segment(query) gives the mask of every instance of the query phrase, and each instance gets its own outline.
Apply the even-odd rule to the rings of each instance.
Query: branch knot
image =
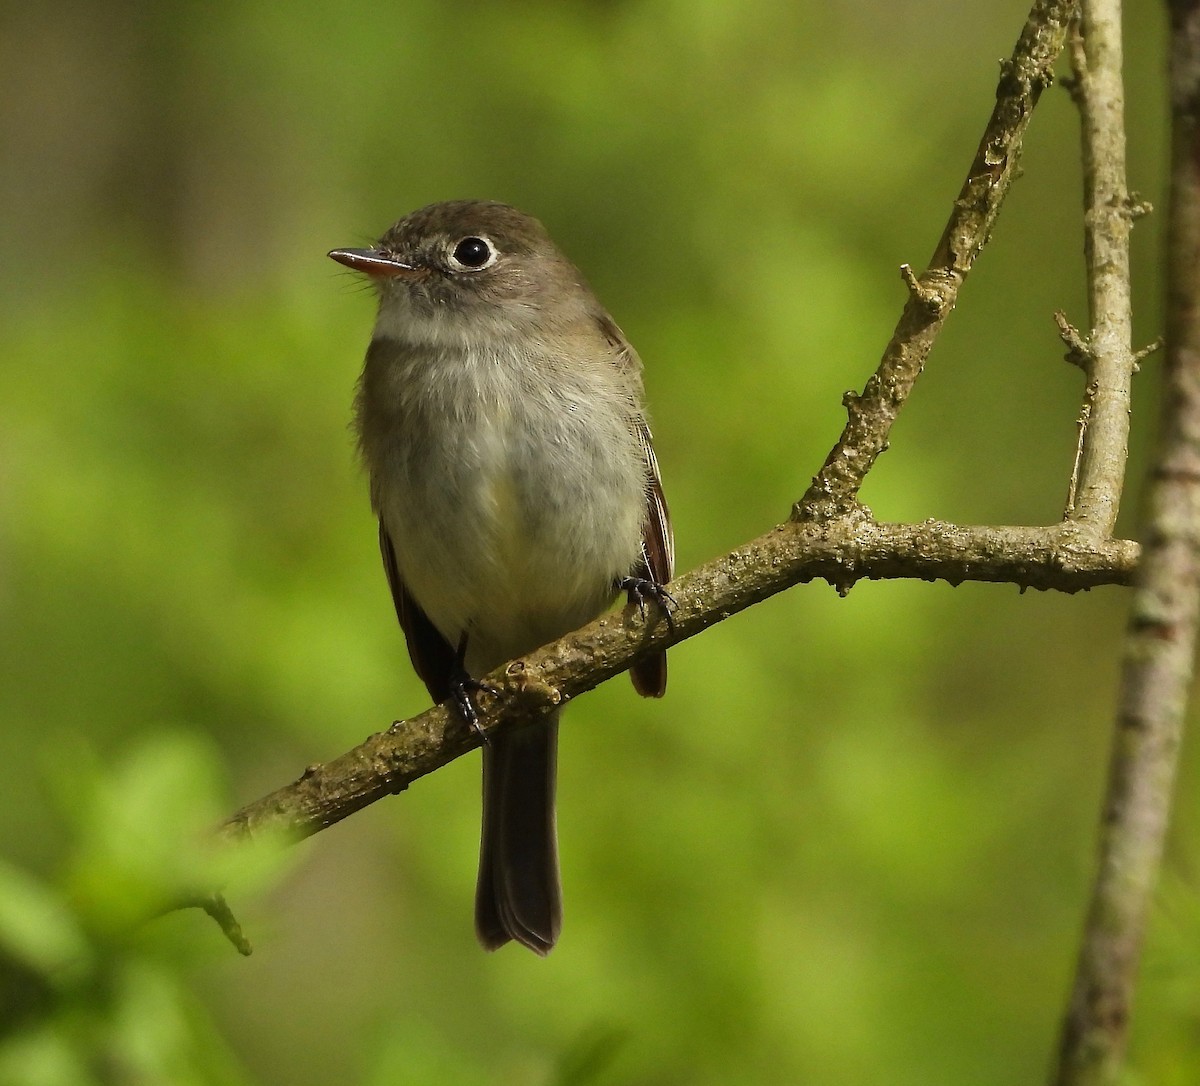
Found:
[[[1054,314],[1054,319],[1059,329],[1059,334],[1067,349],[1064,360],[1080,369],[1089,374],[1095,361],[1095,353],[1090,341],[1090,337],[1085,337],[1068,319],[1063,311],[1057,310]]]
[[[908,289],[911,298],[933,317],[941,317],[947,310],[950,304],[941,284],[936,281],[944,276],[935,271],[927,272],[922,278],[918,278],[909,264],[905,263],[900,266],[900,274]]]

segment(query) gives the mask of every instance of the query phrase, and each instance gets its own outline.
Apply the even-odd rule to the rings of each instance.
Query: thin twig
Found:
[[[996,103],[954,207],[926,271],[918,279],[906,265],[902,270],[910,296],[876,372],[869,378],[861,395],[847,395],[848,419],[843,432],[793,513],[798,520],[842,515],[852,510],[863,480],[886,445],[891,427],[922,369],[940,329],[956,302],[959,289],[988,239],[1007,191],[1017,172],[1024,134],[1043,89],[1053,81],[1053,65],[1062,48],[1075,0],[1036,0],[1010,60],[1002,65]]]
[[[1135,370],[1132,348],[1132,308],[1129,262],[1129,238],[1135,214],[1127,186],[1120,0],[1083,0],[1079,16],[1070,28],[1071,92],[1080,112],[1084,187],[1084,224],[1090,332],[1069,342],[1068,360],[1081,367],[1086,377],[1082,417],[1087,419],[1075,464],[1066,516],[1088,530],[1104,536],[1112,535],[1118,514],[1127,458],[1132,376]]]
[[[222,894],[216,893],[199,898],[193,903],[217,923],[222,932],[240,954],[248,957],[252,952],[252,947]]]
[[[1200,598],[1200,155],[1200,0],[1176,0],[1172,5],[1171,81],[1173,145],[1168,232],[1167,330],[1162,434],[1151,483],[1145,560],[1139,574],[1127,631],[1113,752],[1102,822],[1099,863],[1072,994],[1064,1026],[1055,1081],[1058,1086],[1110,1086],[1121,1079],[1133,994],[1147,918],[1161,861],[1193,667]]]
[[[1071,472],[1064,515],[1064,519],[1071,519],[1075,513],[1081,466],[1087,441],[1091,412],[1091,399],[1086,397],[1077,419],[1077,434],[1076,449]],[[1092,349],[1089,343],[1062,311],[1056,311],[1054,317],[1059,329],[1060,336],[1067,348],[1064,359],[1087,373],[1092,369]],[[1078,82],[1072,81],[1072,96],[1077,100],[1080,92]],[[1078,41],[1072,41],[1073,52],[1081,51],[1082,47]]]

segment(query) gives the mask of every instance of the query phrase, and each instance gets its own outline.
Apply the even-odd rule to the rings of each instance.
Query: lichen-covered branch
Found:
[[[914,525],[878,524],[861,514],[822,523],[787,523],[679,579],[670,586],[676,602],[669,621],[651,607],[644,620],[635,606],[613,613],[487,677],[498,695],[481,695],[484,734],[576,697],[626,669],[642,651],[673,645],[797,583],[823,578],[845,593],[859,580],[889,578],[1010,583],[1025,588],[1075,591],[1101,585],[1130,583],[1138,559],[1138,546],[1127,541],[1092,540],[1072,527],[965,527],[934,521]],[[374,735],[353,750],[328,763],[309,767],[298,780],[235,813],[222,830],[230,837],[263,832],[298,837],[309,836],[479,746],[480,737],[453,712],[439,706]]]
[[[1168,224],[1167,332],[1162,433],[1152,472],[1144,563],[1138,576],[1127,633],[1109,781],[1102,818],[1099,865],[1062,1041],[1056,1079],[1058,1086],[1108,1086],[1120,1080],[1135,982],[1147,918],[1161,861],[1187,701],[1192,682],[1200,590],[1200,0],[1174,0],[1171,9],[1172,162]]]
[[[902,270],[910,295],[876,372],[869,378],[861,394],[846,393],[847,420],[844,430],[793,514],[800,520],[843,515],[849,512],[870,469],[887,444],[889,433],[948,315],[955,306],[960,287],[988,239],[1007,191],[1017,172],[1023,137],[1041,92],[1053,81],[1053,64],[1061,52],[1076,0],[1036,0],[1010,60],[1003,64],[996,103],[963,186],[927,269],[918,279],[906,265]]]

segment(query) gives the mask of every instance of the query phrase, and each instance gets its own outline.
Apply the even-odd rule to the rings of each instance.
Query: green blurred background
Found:
[[[670,696],[649,704],[615,681],[571,708],[562,737],[560,830],[567,913],[561,946],[545,962],[513,948],[485,956],[470,930],[478,825],[478,757],[468,757],[291,852],[217,870],[257,950],[243,961],[197,911],[129,927],[176,891],[197,863],[197,830],[426,703],[395,625],[347,420],[374,303],[324,252],[372,238],[406,210],[461,195],[503,199],[539,215],[641,351],[683,570],[783,520],[841,429],[841,392],[866,380],[905,298],[896,267],[931,253],[991,106],[997,71],[1023,24],[1027,1],[803,0],[369,4],[328,0],[153,5],[149,2],[6,5],[0,21],[0,917],[0,1083],[42,1084],[417,1084],[1030,1083],[1042,1079],[1054,1044],[1086,898],[1111,723],[1125,594],[1111,588],[1072,598],[983,585],[861,584],[844,600],[823,584],[794,589],[674,650]],[[1035,115],[1019,185],[863,496],[881,519],[1047,524],[1062,512],[1081,389],[1054,333],[1055,307],[1084,324],[1077,123],[1067,95],[1055,87]],[[1138,1005],[1133,1062],[1145,1081],[1191,1083],[1200,1075],[1200,765],[1190,744]],[[1163,208],[1165,20],[1158,4],[1135,4],[1128,47],[1131,185]],[[1159,213],[1134,234],[1138,341],[1159,332]],[[1137,494],[1155,424],[1156,357],[1139,379],[1125,533],[1137,533]]]

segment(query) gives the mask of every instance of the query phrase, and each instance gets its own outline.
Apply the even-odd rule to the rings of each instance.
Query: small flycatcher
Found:
[[[538,221],[502,203],[457,201],[426,206],[398,221],[372,249],[335,249],[329,257],[369,276],[379,292],[379,310],[355,401],[358,435],[377,518],[384,566],[413,666],[436,702],[454,697],[469,721],[475,720],[470,693],[487,672],[586,623],[607,608],[621,590],[638,602],[648,593],[662,601],[673,570],[673,537],[644,411],[641,362],[621,331]],[[488,950],[514,939],[542,956],[555,945],[562,921],[555,816],[555,777],[558,712],[535,725],[498,735],[483,747],[483,825],[475,914],[477,935]],[[665,652],[641,658],[630,670],[634,686],[642,696],[662,696],[667,682]]]

